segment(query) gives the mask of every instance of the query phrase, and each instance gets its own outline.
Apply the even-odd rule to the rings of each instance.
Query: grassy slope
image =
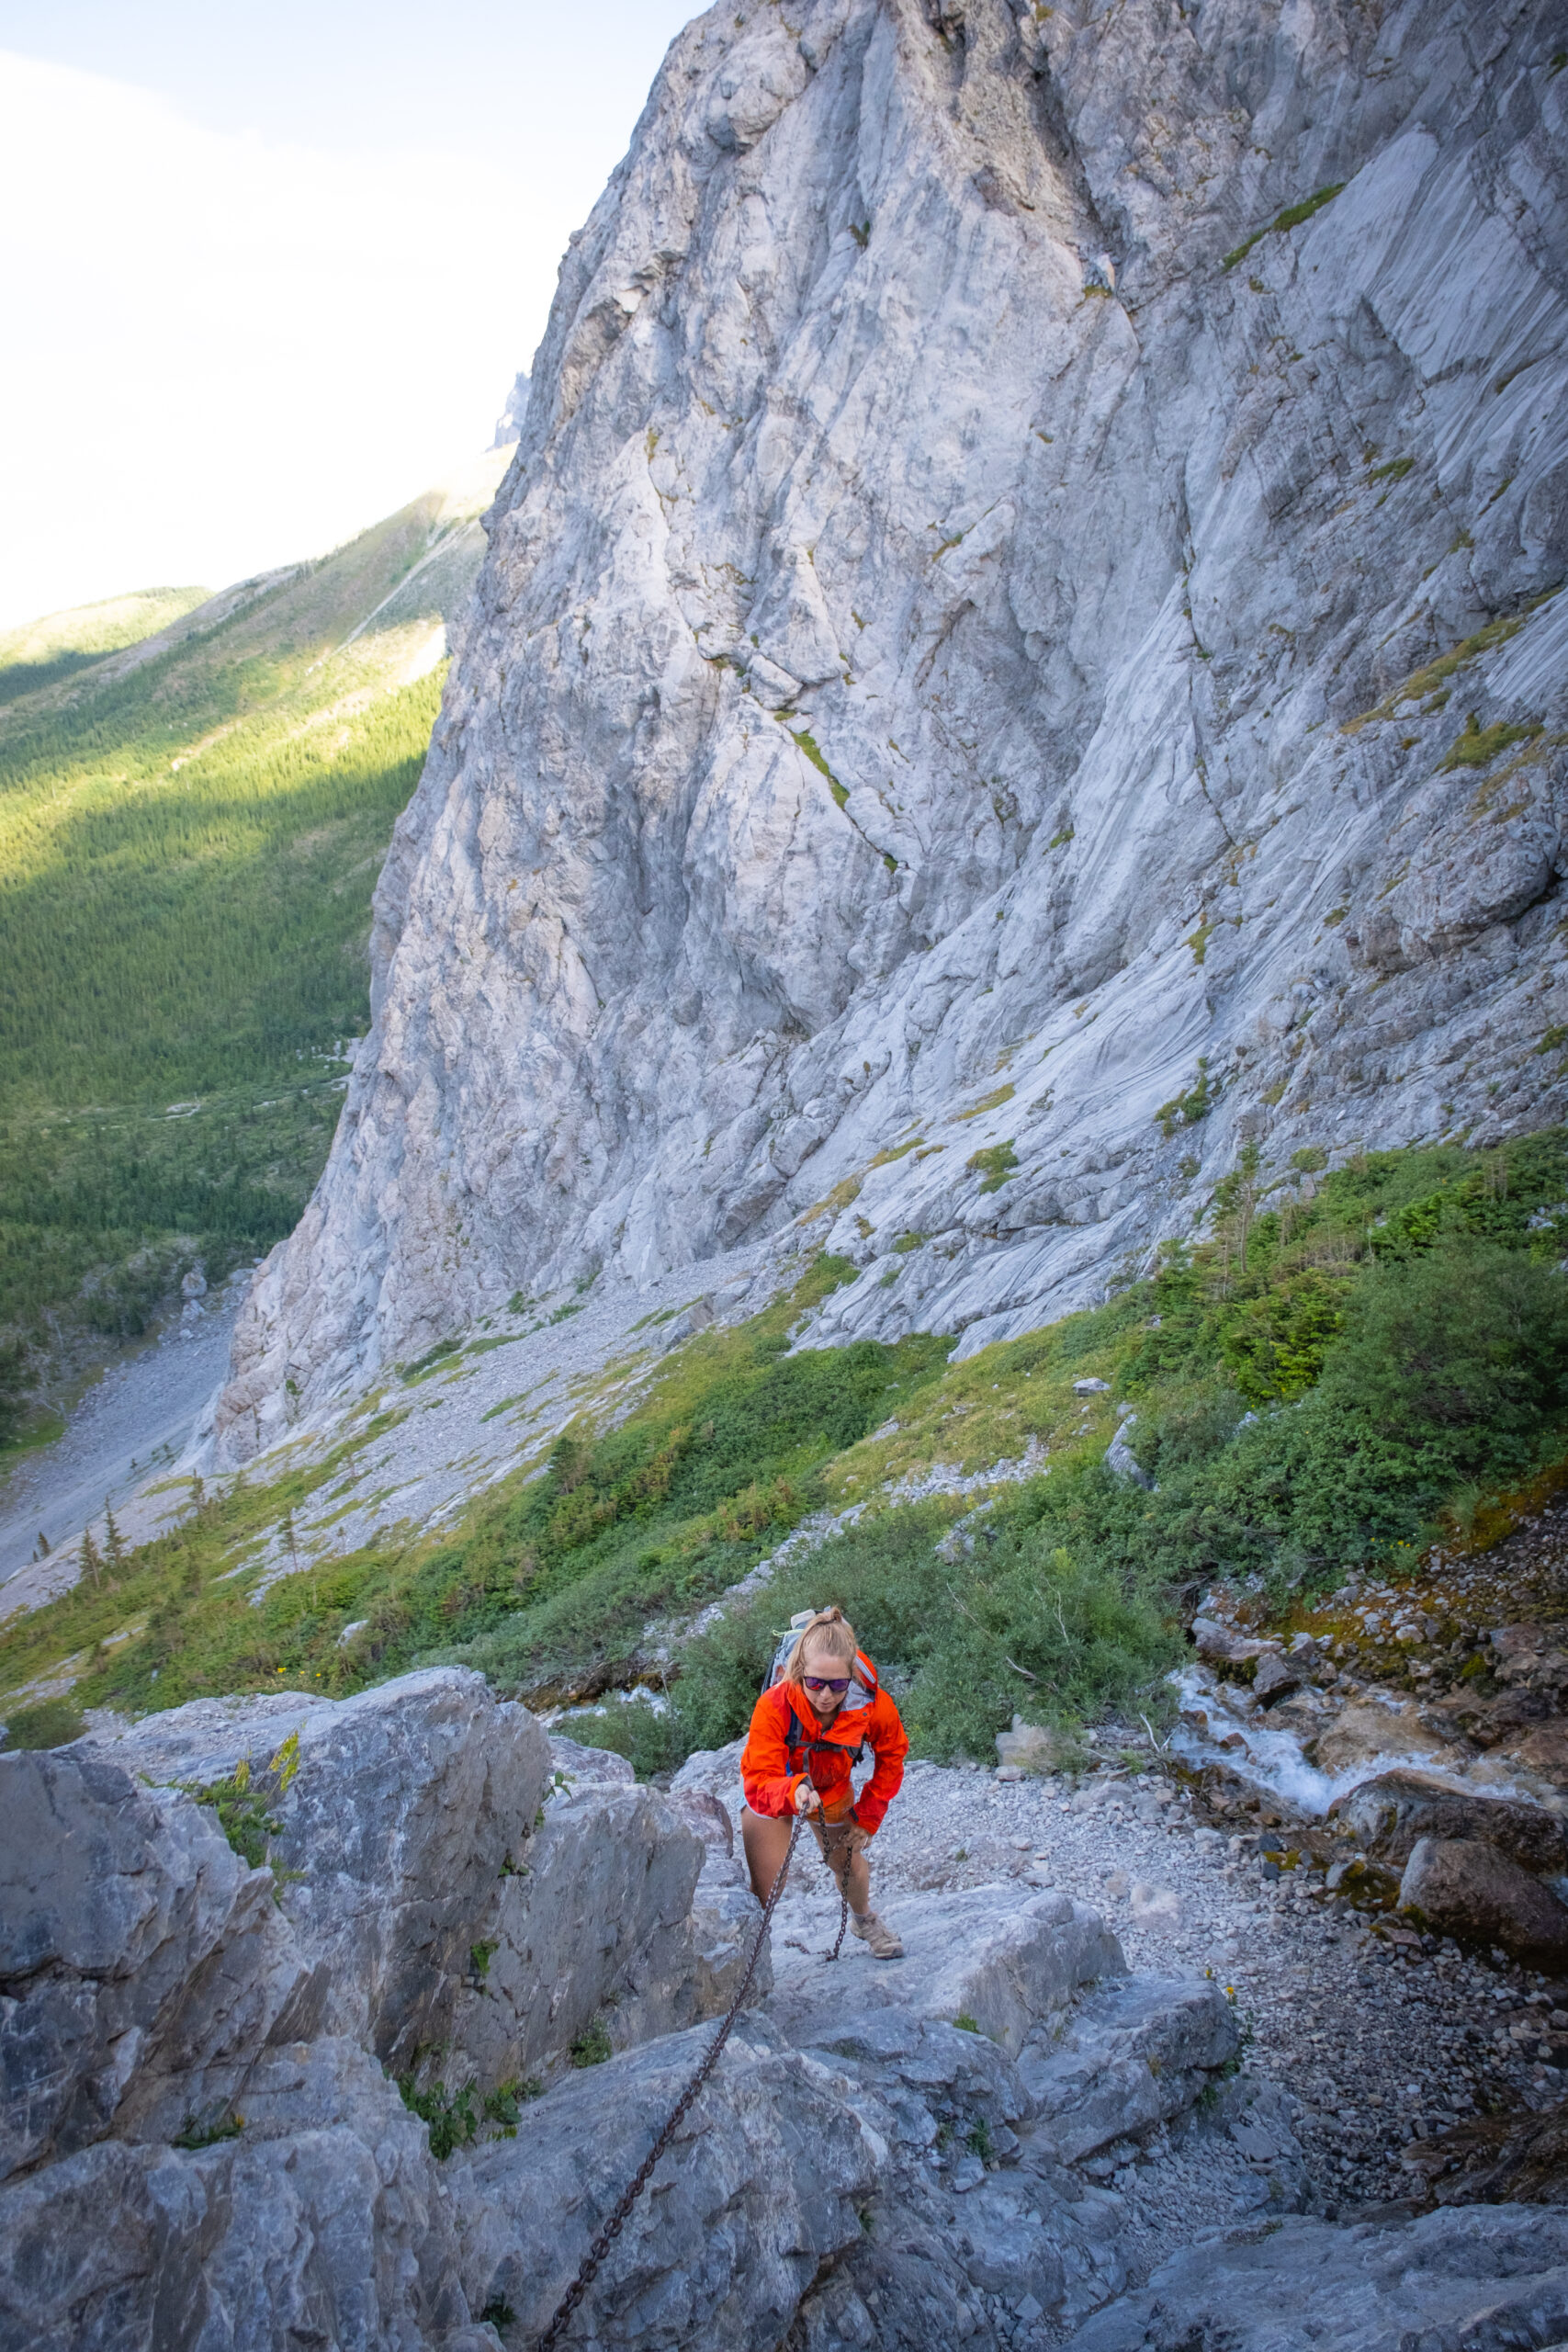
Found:
[[[423,497],[332,556],[214,599],[152,639],[0,707],[0,940],[6,973],[0,1045],[0,1373],[36,1374],[59,1317],[111,1333],[139,1329],[181,1265],[198,1253],[218,1269],[267,1247],[295,1222],[326,1154],[342,1086],[338,1044],[365,1026],[369,899],[392,826],[415,783],[442,686],[440,624],[465,596],[481,549],[474,516],[495,462],[477,482]],[[67,650],[69,615],[43,628],[39,646]],[[78,639],[105,638],[104,608],[88,608]]]
[[[166,588],[143,591],[51,615],[0,634],[0,706],[65,679],[112,652],[142,641],[203,604],[209,593],[202,588]]]
[[[14,1738],[65,1736],[85,1702],[142,1710],[212,1691],[284,1684],[344,1693],[423,1660],[459,1657],[535,1700],[602,1690],[636,1672],[648,1622],[686,1614],[739,1577],[820,1502],[867,1501],[863,1521],[683,1649],[669,1714],[614,1710],[593,1730],[650,1768],[739,1729],[777,1630],[795,1608],[838,1596],[891,1677],[926,1753],[982,1752],[1014,1712],[1066,1726],[1105,1707],[1154,1706],[1182,1598],[1215,1574],[1259,1575],[1284,1594],[1372,1557],[1399,1568],[1439,1520],[1461,1541],[1503,1532],[1494,1490],[1534,1477],[1568,1442],[1568,1292],[1556,1270],[1568,1227],[1568,1136],[1561,1129],[1481,1155],[1446,1148],[1373,1155],[1321,1178],[1307,1168],[1265,1196],[1242,1170],[1215,1203],[1209,1238],[1096,1309],[949,1366],[943,1341],[784,1353],[798,1310],[847,1271],[821,1259],[796,1296],[731,1331],[700,1334],[660,1365],[629,1416],[582,1414],[547,1464],[481,1496],[454,1529],[286,1576],[253,1608],[246,1598],[257,1534],[339,1474],[343,1458],[207,1500],[195,1521],[0,1634],[0,1687],[43,1704],[12,1713]],[[890,1504],[887,1483],[938,1458],[971,1471],[1020,1453],[1032,1435],[1050,1448],[1050,1475],[1001,1491],[966,1550],[945,1540],[963,1504]],[[1109,1476],[1102,1457],[1122,1400],[1136,1404],[1135,1446],[1158,1476],[1156,1493]],[[411,1370],[408,1385],[443,1376],[438,1363]],[[1073,1385],[1089,1375],[1111,1386],[1081,1398]]]

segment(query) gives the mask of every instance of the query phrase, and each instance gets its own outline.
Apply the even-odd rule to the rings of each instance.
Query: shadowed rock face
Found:
[[[243,1459],[337,1385],[427,1344],[511,1294],[608,1264],[633,1277],[739,1243],[839,1194],[817,1228],[866,1268],[822,1310],[820,1336],[948,1329],[971,1348],[1075,1304],[1256,1134],[1272,1163],[1303,1143],[1399,1143],[1462,1127],[1482,1140],[1543,1114],[1556,1063],[1533,1049],[1568,1008],[1547,958],[1558,860],[1568,600],[1538,604],[1568,567],[1562,107],[1545,0],[1499,15],[1453,0],[1297,9],[1232,0],[1174,15],[1158,0],[1034,17],[993,0],[802,0],[798,8],[715,8],[674,42],[626,157],[566,259],[516,457],[490,517],[491,548],[422,784],[399,830],[377,900],[374,1021],[318,1197],[256,1280],[219,1420],[220,1457]]]

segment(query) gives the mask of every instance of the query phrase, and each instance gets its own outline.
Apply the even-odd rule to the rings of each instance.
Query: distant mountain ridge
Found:
[[[0,633],[0,705],[49,685],[120,649],[142,642],[206,601],[211,592],[203,587],[150,589],[56,612]]]

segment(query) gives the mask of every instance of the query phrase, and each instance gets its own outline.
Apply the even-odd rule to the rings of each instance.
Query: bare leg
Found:
[[[743,1847],[753,1891],[759,1902],[765,1905],[789,1847],[792,1823],[788,1817],[761,1816],[745,1807],[741,1816]]]

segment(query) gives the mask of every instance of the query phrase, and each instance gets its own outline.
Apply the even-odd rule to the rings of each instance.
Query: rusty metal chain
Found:
[[[591,2247],[575,2278],[537,2344],[536,2352],[548,2352],[560,2341],[575,2310],[589,2287],[679,2127],[712,2074],[749,1993],[779,1899],[782,1894],[805,1815],[795,1815],[789,1845],[769,1895],[746,1973],[714,2041],[693,2078],[654,2141],[649,2154]]]
[[[854,1855],[853,1846],[845,1828],[839,1842],[845,1854],[844,1867],[841,1880],[838,1880],[840,1895],[840,1917],[837,1938],[830,1951],[824,1953],[824,1959],[831,1962],[839,1960],[849,1920],[848,1883]],[[835,1825],[831,1828],[824,1824],[823,1836],[823,1853],[831,1873],[834,1866],[829,1846],[834,1842]]]

